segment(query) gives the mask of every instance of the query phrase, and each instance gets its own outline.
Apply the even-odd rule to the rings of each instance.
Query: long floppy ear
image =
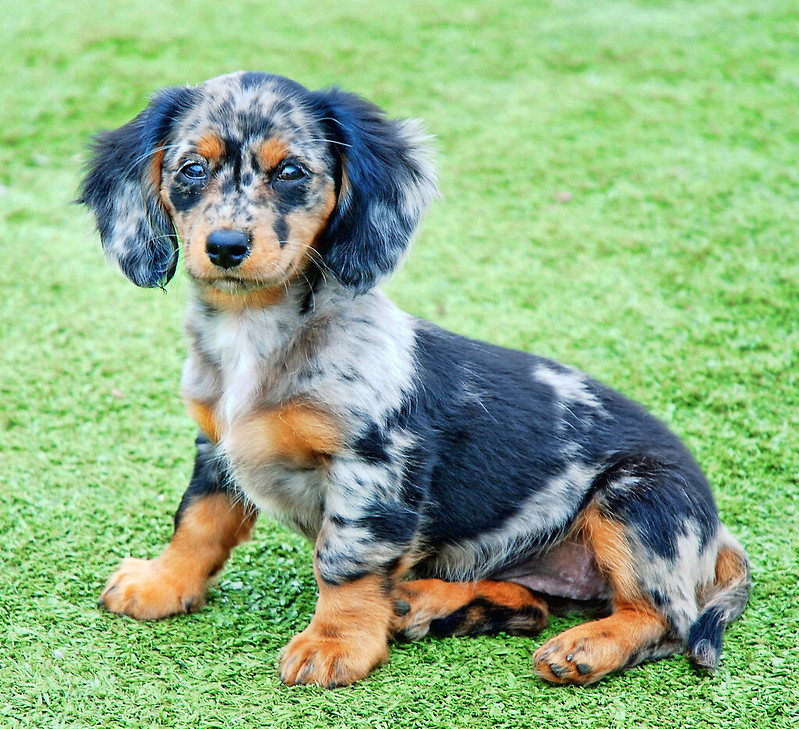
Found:
[[[340,160],[340,172],[338,201],[320,242],[320,251],[327,266],[342,283],[361,292],[373,287],[380,278],[398,267],[427,205],[437,194],[435,170],[431,162],[427,136],[415,120],[389,120],[379,108],[360,97],[335,88],[313,93],[314,102],[327,136]]]
[[[83,181],[77,202],[85,204],[94,212],[103,247],[108,258],[115,262],[124,274],[138,286],[147,287],[165,286],[174,275],[178,257],[178,241],[172,221],[160,199],[161,164],[164,148],[175,121],[192,103],[196,89],[176,87],[157,92],[147,108],[128,124],[116,130],[102,132],[94,138],[88,173]]]

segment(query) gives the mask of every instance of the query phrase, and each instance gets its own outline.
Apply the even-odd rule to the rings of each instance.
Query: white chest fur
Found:
[[[317,529],[326,496],[328,467],[332,456],[347,448],[350,436],[376,422],[382,422],[401,402],[413,379],[412,322],[377,291],[356,297],[323,290],[317,295],[317,308],[303,315],[295,300],[264,309],[246,309],[239,312],[207,311],[196,302],[190,307],[187,327],[193,343],[182,381],[186,400],[200,402],[199,415],[209,414],[220,453],[229,461],[236,482],[259,507],[309,533]]]
[[[234,315],[220,316],[213,321],[208,342],[209,348],[218,356],[221,392],[215,411],[223,438],[234,422],[251,410],[261,391],[261,364],[258,351],[258,343],[263,335],[263,324],[256,326],[251,317],[246,313]]]
[[[205,416],[212,426],[208,432],[229,464],[237,484],[258,507],[310,536],[318,527],[321,517],[323,490],[322,474],[316,469],[294,462],[276,449],[270,418],[280,417],[280,409],[297,390],[285,359],[285,353],[290,343],[284,332],[298,332],[298,326],[287,326],[286,316],[280,317],[276,311],[246,310],[239,312],[217,312],[208,317],[200,308],[190,309],[187,327],[192,340],[192,348],[183,373],[183,390],[191,411],[193,402],[202,405],[194,412]],[[203,418],[196,418],[203,429]]]

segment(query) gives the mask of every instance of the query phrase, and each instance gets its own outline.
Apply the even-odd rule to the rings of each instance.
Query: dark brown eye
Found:
[[[200,181],[205,179],[207,175],[206,169],[204,165],[198,162],[188,162],[180,168],[179,172],[185,179],[192,181]]]
[[[305,171],[298,165],[293,163],[285,163],[278,171],[274,179],[284,182],[290,182],[297,181],[305,177],[306,175]]]

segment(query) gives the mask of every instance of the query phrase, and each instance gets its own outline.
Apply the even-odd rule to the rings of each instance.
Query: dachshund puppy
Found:
[[[136,285],[163,288],[175,272],[180,247],[192,285],[186,324],[190,346],[181,384],[189,413],[200,428],[193,476],[176,513],[174,536],[156,560],[126,558],[110,579],[100,599],[110,611],[150,620],[200,608],[209,579],[221,570],[234,547],[249,537],[258,513],[266,512],[312,540],[319,597],[312,621],[284,650],[279,671],[285,684],[348,685],[387,660],[390,639],[490,633],[535,634],[547,624],[549,608],[565,602],[600,605],[605,616],[564,631],[540,647],[533,658],[540,677],[558,684],[588,684],[611,672],[683,651],[695,664],[713,669],[720,656],[723,629],[742,612],[749,595],[748,558],[719,520],[711,492],[700,469],[680,441],[642,408],[569,366],[451,334],[398,310],[376,286],[398,266],[437,187],[424,136],[415,122],[390,120],[368,101],[337,89],[312,92],[285,77],[241,71],[192,87],[163,89],[131,123],[98,136],[79,200],[94,212],[105,252]]]

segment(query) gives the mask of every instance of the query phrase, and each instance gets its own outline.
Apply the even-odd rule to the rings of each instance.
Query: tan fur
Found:
[[[341,158],[341,175],[340,186],[338,196],[338,200],[341,202],[345,201],[351,193],[351,185],[346,171],[347,165],[347,158],[345,153],[340,152]]]
[[[216,310],[239,313],[247,309],[258,309],[270,307],[281,301],[285,297],[286,291],[283,285],[270,288],[260,288],[252,291],[231,293],[210,287],[205,287],[199,291],[199,295],[202,299]]]
[[[303,402],[291,402],[278,409],[258,412],[236,425],[229,441],[229,449],[232,454],[242,459],[259,463],[266,463],[276,459],[282,459],[308,466],[317,465],[337,451],[343,440],[339,429],[331,416]]]
[[[228,310],[238,310],[250,304],[260,307],[272,305],[282,299],[287,284],[307,272],[310,257],[314,256],[315,244],[337,202],[333,179],[321,178],[315,182],[319,203],[310,209],[293,213],[287,220],[289,234],[286,241],[278,241],[274,231],[276,211],[269,203],[271,193],[268,182],[260,181],[257,190],[250,191],[252,205],[248,214],[245,207],[233,209],[225,205],[219,185],[212,176],[204,189],[201,203],[184,212],[175,209],[166,193],[170,176],[177,172],[166,172],[161,186],[160,153],[158,170],[160,195],[175,223],[182,246],[186,268],[191,277],[200,284],[201,294],[212,304]],[[206,253],[207,238],[213,232],[220,229],[243,230],[252,238],[250,254],[236,270],[226,271],[212,264]],[[273,137],[254,149],[260,164],[267,169],[274,169],[290,151],[280,137]],[[220,159],[224,153],[224,146],[216,133],[208,132],[191,147],[212,163]],[[215,283],[231,278],[240,284],[233,295]]]
[[[749,567],[745,555],[740,549],[729,546],[722,546],[717,553],[714,576],[713,580],[700,586],[696,592],[697,604],[704,606],[720,591],[727,589],[736,583],[747,584],[749,579]]]
[[[496,576],[533,562],[531,573],[516,575],[533,586],[553,584],[552,597],[613,596],[613,615],[556,635],[535,653],[539,675],[557,683],[590,683],[615,670],[684,647],[696,603],[714,600],[724,623],[744,607],[749,568],[728,537],[705,544],[703,515],[685,512],[686,524],[697,525],[696,539],[679,540],[680,559],[649,557],[640,547],[652,525],[626,524],[599,508],[604,490],[628,487],[610,480],[629,469],[630,481],[648,488],[647,471],[661,460],[659,447],[638,463],[627,427],[619,427],[619,448],[603,446],[628,409],[580,374],[528,360],[528,375],[553,391],[531,422],[530,434],[552,427],[552,442],[508,465],[514,473],[526,463],[533,486],[496,509],[487,509],[477,529],[457,530],[459,499],[500,498],[506,448],[462,448],[445,437],[424,441],[430,430],[446,429],[485,393],[504,385],[481,349],[461,339],[451,342],[403,314],[372,288],[397,265],[437,185],[424,136],[416,122],[383,120],[379,111],[337,91],[308,96],[279,78],[239,73],[214,79],[195,89],[166,91],[140,121],[99,138],[94,163],[81,197],[95,212],[107,252],[138,285],[159,285],[173,273],[178,238],[194,295],[186,326],[193,340],[184,378],[188,411],[215,447],[199,439],[196,469],[171,542],[156,560],[125,559],[101,595],[109,609],[145,620],[193,610],[202,605],[207,581],[251,532],[256,516],[223,490],[236,484],[257,505],[318,542],[314,565],[320,595],[312,622],[287,648],[280,670],[286,684],[344,685],[357,681],[386,659],[389,637],[421,637],[431,631],[443,635],[497,630],[534,632],[547,621],[545,601],[521,585],[491,580],[453,583],[431,578],[400,583],[403,572],[418,563],[420,575]],[[502,396],[479,416],[475,433],[499,426],[498,439],[529,413]],[[516,393],[530,388],[511,359],[505,380]],[[136,141],[134,166],[120,170],[121,145]],[[715,665],[713,651],[700,645],[693,657],[703,665]],[[443,473],[436,465],[463,456],[458,473]],[[303,166],[303,174],[275,174],[290,159]],[[568,468],[556,472],[549,448],[561,451]],[[452,386],[439,371],[441,358],[452,360]],[[554,541],[556,554],[537,555],[531,547]],[[494,478],[482,492],[478,481],[488,462]],[[152,195],[159,195],[171,219],[152,207]],[[418,497],[404,482],[420,473]],[[185,165],[206,160],[202,175]],[[652,427],[639,414],[629,426]],[[593,489],[598,502],[580,510]],[[575,533],[561,533],[574,518]],[[516,431],[519,451],[528,446]]]
[[[280,164],[288,154],[288,149],[284,141],[277,137],[272,137],[261,146],[257,153],[258,162],[264,170],[272,170]]]
[[[730,547],[724,546],[719,550],[716,563],[715,576],[715,581],[717,586],[726,586],[739,581],[748,574],[748,567],[744,556],[741,551]]]
[[[611,579],[617,599],[635,600],[640,598],[640,591],[634,567],[635,564],[625,532],[622,524],[602,516],[595,505],[591,505],[580,515],[577,528],[583,532],[600,570]]]
[[[179,613],[191,612],[203,606],[207,581],[220,570],[229,557],[233,548],[249,538],[256,519],[255,513],[240,503],[232,503],[226,494],[212,494],[198,499],[187,507],[169,544],[161,555],[153,560],[126,558],[109,580],[101,596],[101,601],[110,611],[141,619],[156,619]]]
[[[296,212],[287,217],[289,234],[286,241],[279,242],[274,235],[274,215],[270,208],[259,210],[259,215],[254,224],[252,236],[252,249],[250,255],[236,270],[236,276],[244,280],[285,282],[301,275],[308,267],[309,258],[313,256],[317,238],[323,229],[335,205],[335,196],[331,185],[324,192],[320,205],[309,211]]]
[[[495,606],[502,607],[514,612],[531,608],[540,610],[542,615],[540,628],[546,627],[548,608],[544,600],[538,597],[525,587],[514,583],[488,580],[469,582],[448,582],[438,579],[420,579],[396,585],[391,594],[393,601],[407,604],[408,610],[394,616],[393,625],[394,632],[413,636],[426,634],[433,620],[446,617],[476,600],[483,599]],[[465,635],[470,632],[471,625],[467,616],[459,633]]]
[[[568,630],[547,641],[534,655],[536,671],[541,678],[557,684],[588,684],[597,681],[607,674],[622,668],[639,648],[645,648],[661,639],[666,629],[664,618],[646,603],[640,602],[633,604],[618,604],[610,617],[582,624]]]
[[[280,668],[282,680],[287,684],[314,684],[327,687],[345,686],[367,676],[374,668],[388,660],[388,642],[393,609],[381,577],[370,575],[340,586],[326,584],[319,576],[315,561],[315,570],[319,587],[319,596],[314,616],[309,626],[290,641],[283,654]]]
[[[225,151],[225,147],[223,142],[217,134],[209,133],[202,137],[196,142],[195,147],[197,153],[204,157],[211,165],[216,164],[223,158]]]
[[[152,190],[156,192],[156,195],[160,194],[162,174],[162,167],[164,155],[164,149],[159,149],[152,155],[149,167],[148,184],[150,185]]]
[[[666,621],[642,595],[635,572],[635,564],[624,525],[602,515],[596,505],[591,505],[580,516],[577,527],[584,535],[599,568],[610,580],[614,589],[613,614],[606,618],[588,622],[566,631],[547,641],[534,655],[536,669],[540,677],[555,683],[587,684],[595,682],[608,673],[623,668],[637,651],[645,649],[662,638],[666,630]]]
[[[218,442],[220,437],[220,431],[217,423],[215,414],[212,407],[206,404],[196,400],[185,398],[185,404],[190,416],[197,424],[200,430],[213,442]]]
[[[205,249],[207,238],[213,231],[221,229],[241,229],[249,226],[227,216],[211,215],[210,210],[218,198],[212,191],[206,192],[206,202],[187,213],[181,213],[171,206],[166,195],[161,194],[175,222],[183,248],[185,263],[188,272],[198,283],[211,285],[230,276],[243,284],[253,286],[253,293],[266,290],[265,298],[254,297],[256,305],[280,300],[288,282],[303,275],[314,252],[317,237],[323,229],[335,205],[335,194],[331,183],[321,194],[321,204],[309,211],[293,214],[288,218],[289,230],[288,238],[281,246],[274,233],[274,212],[268,205],[257,209],[258,215],[249,225],[252,244],[250,254],[234,271],[224,271],[211,263]],[[233,306],[231,297],[223,296],[220,300]],[[238,290],[235,296],[242,296]]]
[[[326,191],[326,195],[322,205],[314,215],[308,215],[302,212],[296,212],[287,216],[290,233],[289,238],[293,240],[309,241],[312,249],[319,233],[324,227],[330,214],[335,206],[335,194],[332,188]],[[305,268],[308,258],[313,253],[308,248],[301,252],[301,260],[296,264],[299,271]]]

